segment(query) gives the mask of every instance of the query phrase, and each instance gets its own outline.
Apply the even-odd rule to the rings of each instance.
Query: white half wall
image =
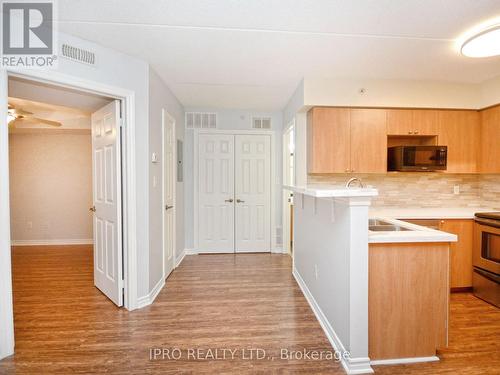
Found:
[[[41,132],[9,134],[9,155],[11,218],[11,240],[14,244],[31,243],[66,243],[80,241],[93,241],[92,216],[88,210],[92,205],[92,156],[90,131],[86,134],[77,134],[60,132],[53,134],[49,131]]]

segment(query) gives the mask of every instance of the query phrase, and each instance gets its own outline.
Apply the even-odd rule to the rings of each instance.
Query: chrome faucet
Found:
[[[346,188],[350,188],[353,183],[356,182],[357,182],[360,188],[364,188],[364,185],[361,179],[356,177],[352,177],[354,178],[349,179],[346,184]]]

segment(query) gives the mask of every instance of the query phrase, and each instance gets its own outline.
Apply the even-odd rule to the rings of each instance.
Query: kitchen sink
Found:
[[[386,224],[369,225],[369,230],[372,231],[410,231],[412,230],[398,225],[388,223]]]

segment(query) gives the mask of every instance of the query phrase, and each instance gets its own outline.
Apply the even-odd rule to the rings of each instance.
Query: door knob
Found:
[[[91,207],[90,206],[89,211],[93,212],[97,212],[96,211],[95,205]]]
[[[232,197],[231,199],[226,199],[225,202],[232,203],[233,201]]]
[[[165,208],[165,210],[168,210],[173,208],[175,206],[171,205],[173,206],[166,205]]]
[[[243,203],[246,201],[238,199],[235,201],[238,203]]]

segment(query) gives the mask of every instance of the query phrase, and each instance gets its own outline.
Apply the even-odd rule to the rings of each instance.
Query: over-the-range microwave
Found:
[[[388,148],[388,171],[425,171],[446,170],[447,166],[447,146],[397,146]]]

